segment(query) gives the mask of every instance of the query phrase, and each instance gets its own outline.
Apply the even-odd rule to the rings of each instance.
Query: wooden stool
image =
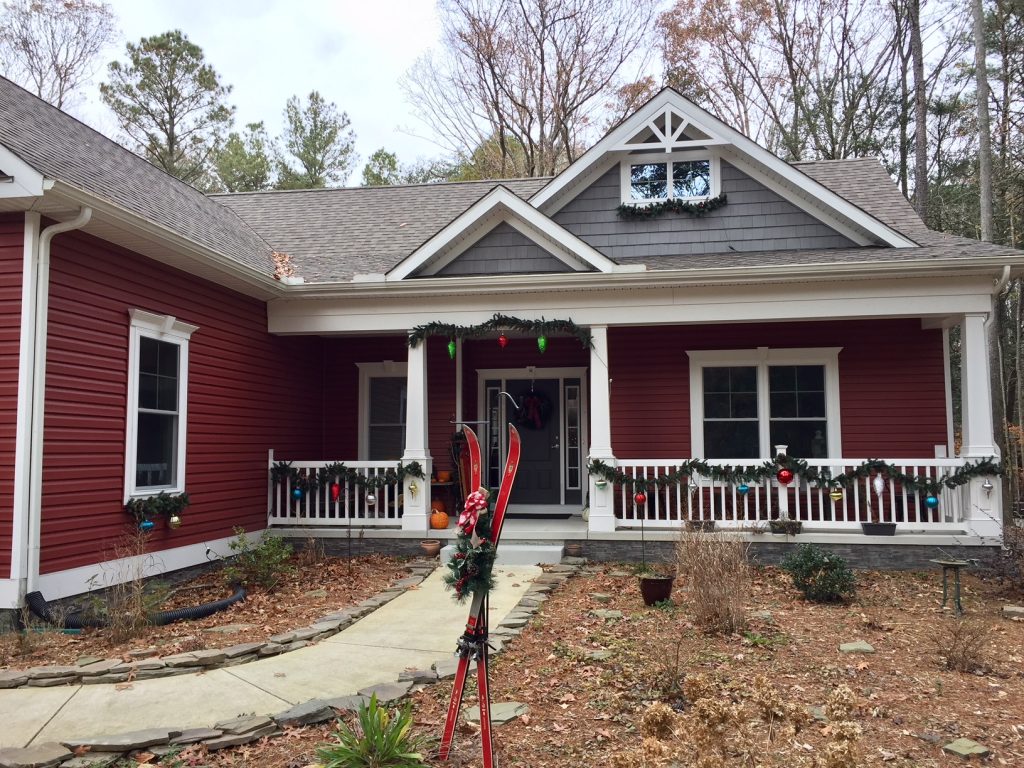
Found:
[[[954,576],[953,606],[955,610],[955,615],[959,616],[964,614],[961,602],[960,575],[961,569],[970,565],[968,561],[952,560],[930,560],[934,563],[942,567],[943,585],[943,596],[942,607],[945,608],[948,596],[948,575],[951,570]]]

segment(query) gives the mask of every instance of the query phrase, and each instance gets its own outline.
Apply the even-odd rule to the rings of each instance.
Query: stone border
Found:
[[[293,651],[333,635],[422,582],[438,565],[436,560],[417,559],[404,566],[413,574],[391,584],[379,593],[350,607],[326,614],[309,626],[273,635],[265,641],[242,643],[219,649],[200,650],[163,657],[151,655],[149,649],[129,652],[129,656],[139,654],[138,659],[127,663],[121,659],[101,659],[87,656],[88,663],[82,664],[0,670],[0,689],[119,683],[192,673],[196,671],[235,666],[259,659]]]
[[[155,728],[106,736],[45,743],[29,747],[0,749],[0,768],[104,768],[135,751],[146,750],[160,758],[189,745],[201,743],[210,751],[241,745],[263,738],[280,735],[285,727],[312,725],[335,719],[342,712],[355,711],[375,694],[381,703],[391,703],[426,685],[454,677],[459,660],[453,656],[439,660],[428,670],[403,671],[396,682],[386,682],[362,689],[356,695],[312,700],[298,704],[283,712],[270,716],[254,715],[242,716],[215,724],[212,728]],[[561,564],[552,566],[534,581],[516,606],[489,634],[494,654],[502,652],[506,643],[521,633],[551,591],[575,574],[586,561],[582,558],[563,558]],[[73,752],[80,747],[89,748],[85,754],[76,757]],[[177,669],[188,672],[197,671],[194,666]]]

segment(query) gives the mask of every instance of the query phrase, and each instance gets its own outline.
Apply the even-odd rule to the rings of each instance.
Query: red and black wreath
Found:
[[[546,394],[537,391],[524,394],[514,419],[516,426],[527,429],[537,431],[544,429],[547,425],[552,414],[553,408],[552,402]]]

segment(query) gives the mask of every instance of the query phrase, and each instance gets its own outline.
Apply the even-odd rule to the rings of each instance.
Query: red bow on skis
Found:
[[[486,511],[488,507],[488,498],[489,494],[486,489],[481,488],[471,493],[466,499],[463,511],[460,515],[458,525],[467,536],[472,535],[478,520],[481,513]]]

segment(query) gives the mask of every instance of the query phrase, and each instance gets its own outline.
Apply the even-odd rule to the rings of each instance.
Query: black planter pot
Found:
[[[645,605],[651,606],[670,598],[674,582],[674,577],[668,576],[664,577],[660,576],[639,576],[639,587]]]
[[[897,524],[891,522],[887,523],[881,522],[861,522],[863,534],[871,536],[894,536]]]

